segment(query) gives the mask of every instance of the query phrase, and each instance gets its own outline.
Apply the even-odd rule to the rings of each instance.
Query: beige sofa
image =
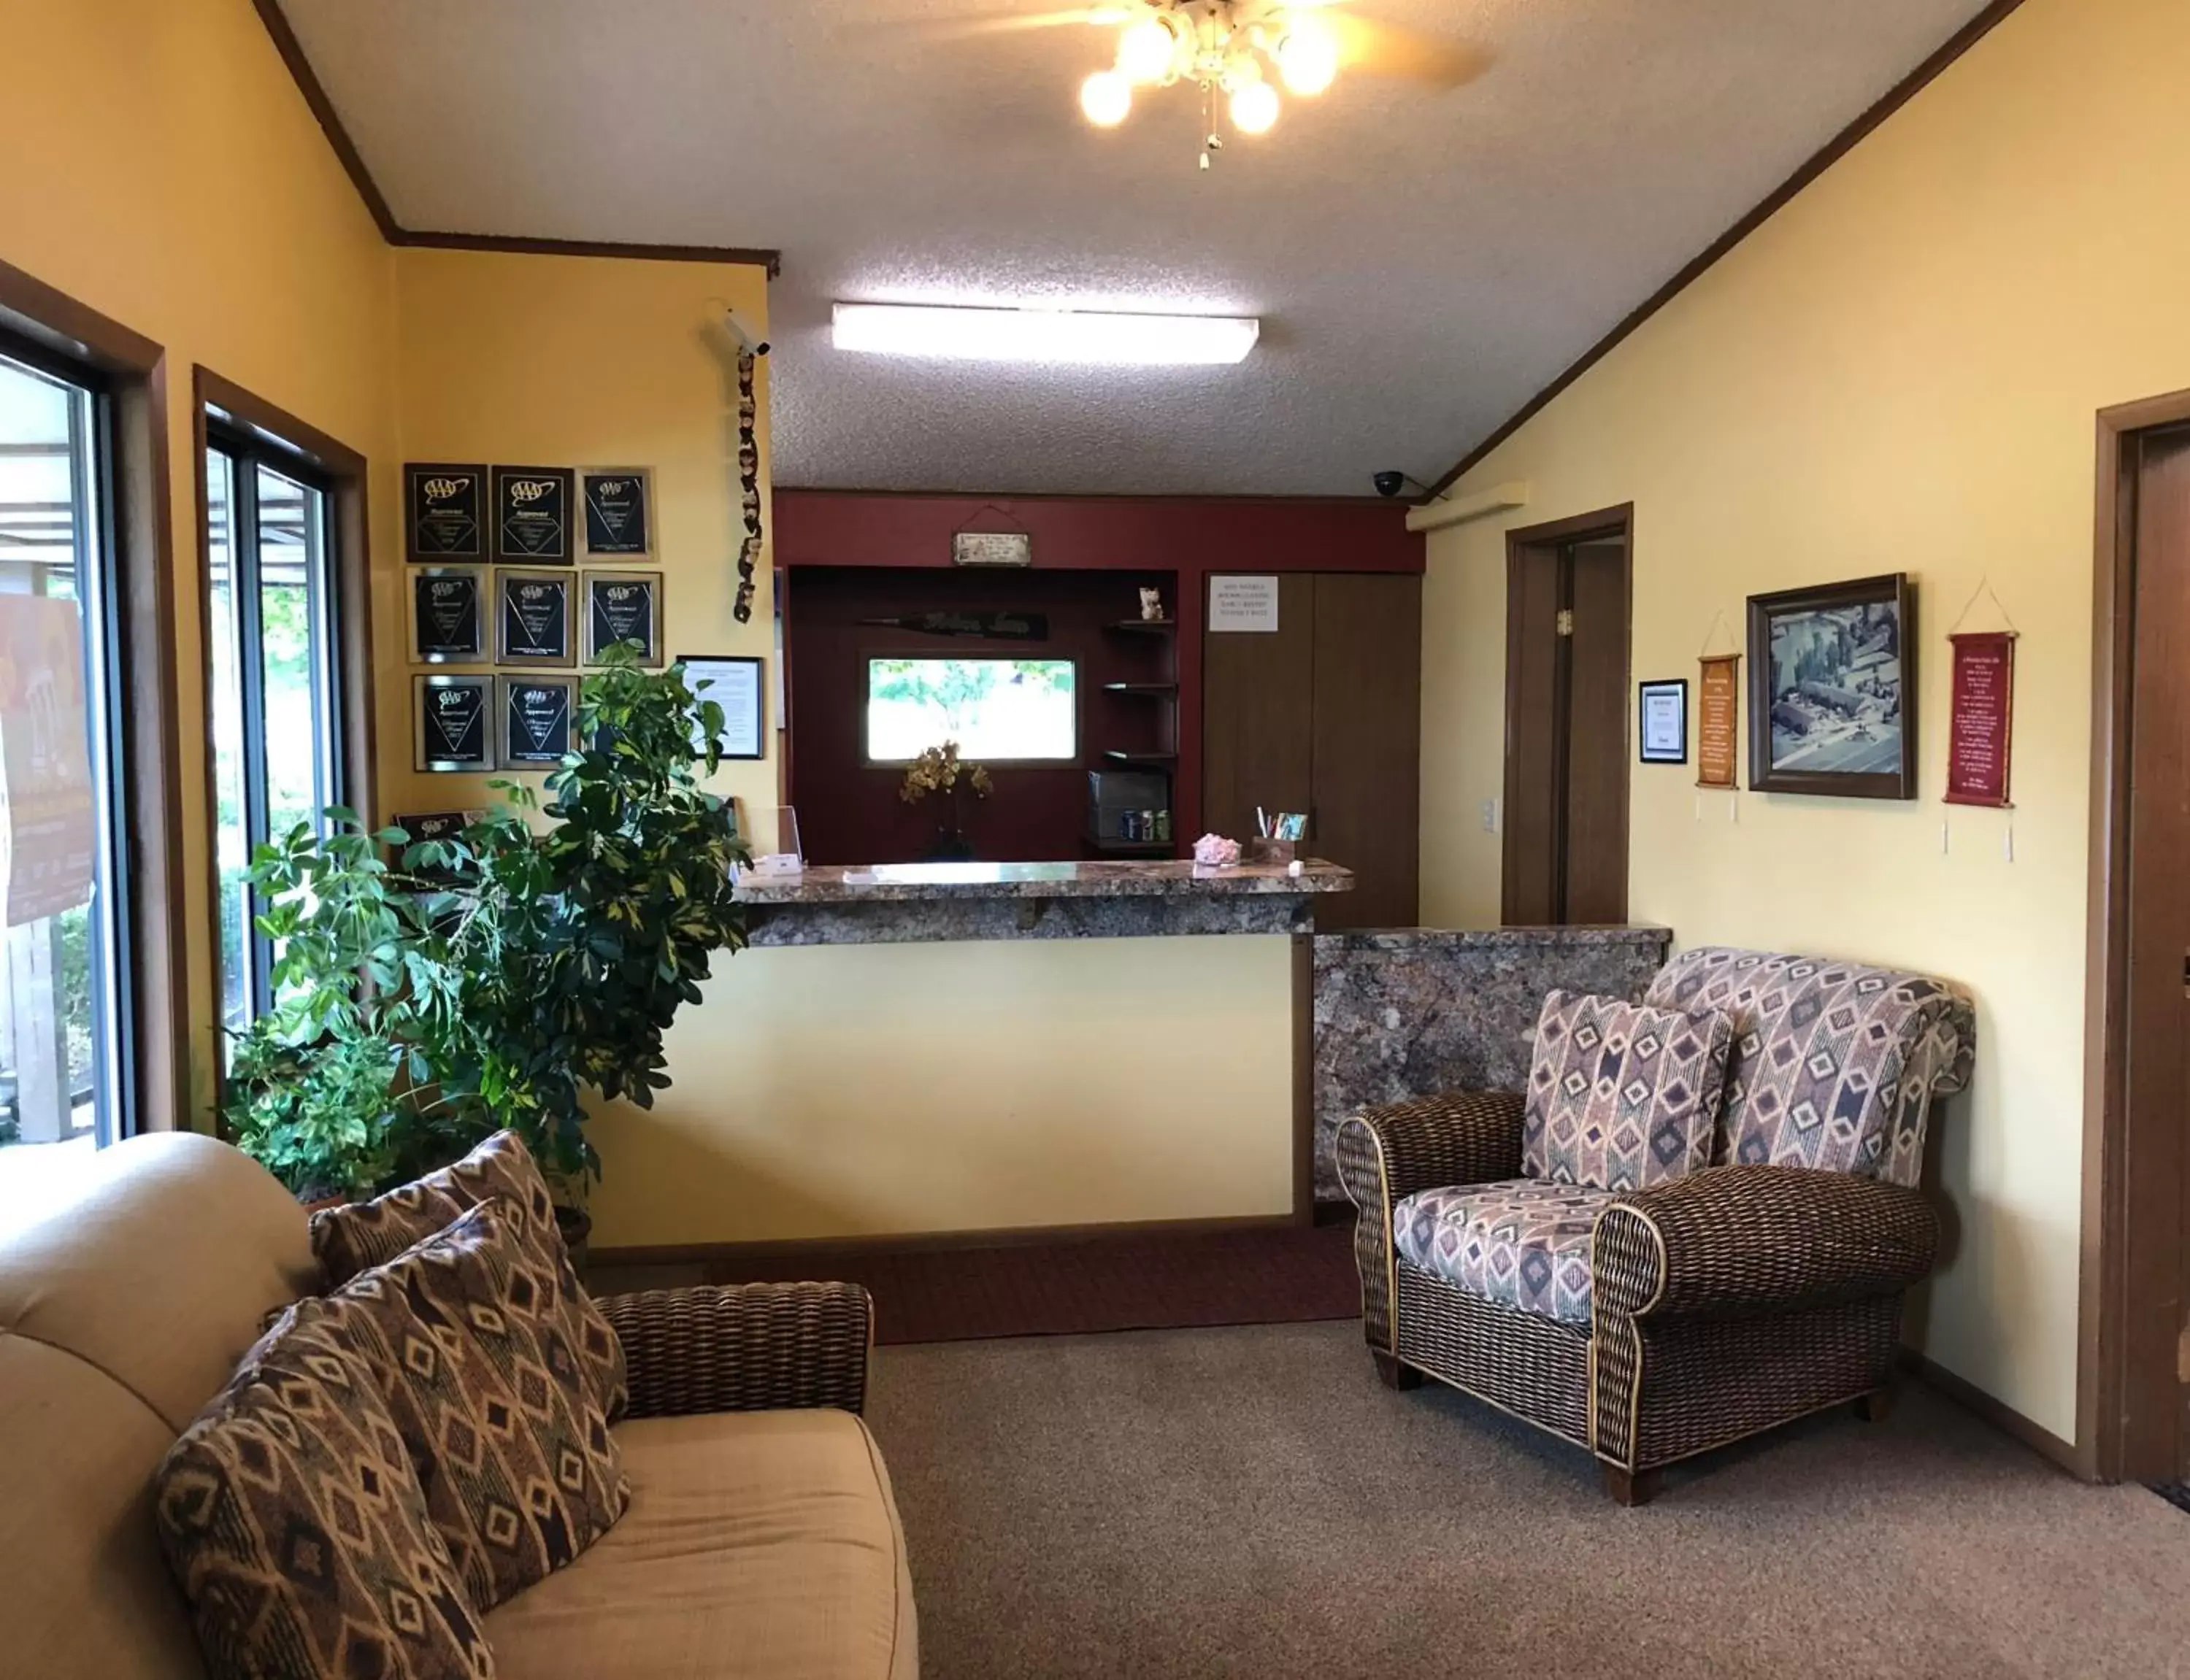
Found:
[[[803,1392],[797,1370],[843,1323],[808,1285],[674,1293],[604,1301],[632,1358],[635,1410],[689,1414],[634,1417],[616,1432],[634,1496],[618,1526],[573,1565],[490,1613],[486,1623],[503,1680],[911,1680],[917,1672],[916,1620],[901,1529],[880,1453],[855,1411],[865,1371],[865,1296],[840,1288],[831,1302],[857,1301],[856,1349],[827,1346],[837,1375]],[[189,1615],[161,1557],[150,1510],[150,1480],[173,1438],[224,1385],[269,1310],[318,1287],[303,1211],[277,1181],[240,1151],[196,1134],[159,1134],[108,1150],[79,1202],[0,1242],[0,1671],[60,1680],[201,1680]],[[791,1409],[702,1411],[698,1406],[758,1402]]]

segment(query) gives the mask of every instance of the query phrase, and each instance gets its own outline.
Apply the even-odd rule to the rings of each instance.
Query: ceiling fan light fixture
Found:
[[[1081,88],[1081,102],[1084,115],[1091,123],[1099,127],[1114,127],[1123,122],[1132,106],[1132,82],[1117,70],[1097,71],[1087,77]]]
[[[1230,93],[1229,109],[1233,124],[1241,133],[1259,134],[1268,132],[1274,124],[1279,114],[1280,104],[1277,93],[1267,82],[1257,80],[1244,82]]]
[[[1298,96],[1313,96],[1327,89],[1336,78],[1341,57],[1336,33],[1323,20],[1308,13],[1291,16],[1274,54],[1286,88]]]
[[[1116,72],[1134,85],[1152,85],[1172,78],[1182,41],[1168,14],[1149,14],[1127,25],[1120,36]]]
[[[832,343],[836,349],[942,359],[1107,365],[1233,365],[1244,359],[1259,337],[1259,319],[1046,309],[837,303],[832,311]]]

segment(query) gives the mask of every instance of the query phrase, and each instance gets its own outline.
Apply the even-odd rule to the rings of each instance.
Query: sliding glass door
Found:
[[[0,338],[0,1228],[37,1210],[82,1155],[127,1129],[120,1050],[127,1014],[122,947],[118,640],[111,493],[111,405],[94,376]]]

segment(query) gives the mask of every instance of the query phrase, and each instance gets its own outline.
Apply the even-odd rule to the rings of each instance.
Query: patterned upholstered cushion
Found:
[[[405,1445],[369,1368],[327,1325],[320,1302],[292,1308],[249,1355],[235,1379],[171,1448],[155,1479],[156,1525],[171,1567],[190,1603],[211,1680],[305,1680],[369,1675],[389,1680],[490,1680],[496,1669],[481,1625],[434,1524]]]
[[[1636,1005],[1615,998],[1556,991],[1547,995],[1540,1016],[1525,1100],[1522,1168],[1526,1176],[1614,1191],[1634,1190],[1682,1175],[1710,1163],[1733,1028],[1726,1015]]]
[[[1735,1034],[1716,1159],[1743,1163],[1796,1165],[1847,1172],[1914,1187],[1920,1179],[1930,1100],[1957,1093],[1967,1083],[1974,1055],[1975,1017],[1970,1003],[1934,978],[1827,959],[1716,947],[1698,947],[1676,957],[1654,981],[1645,1001],[1668,1008],[1723,1010],[1734,1019]]]
[[[370,1202],[321,1210],[310,1219],[311,1243],[332,1288],[371,1267],[384,1264],[451,1224],[468,1208],[491,1197],[504,1197],[519,1212],[524,1222],[521,1234],[543,1264],[556,1270],[565,1332],[578,1348],[595,1400],[612,1423],[622,1417],[628,1403],[626,1357],[615,1332],[578,1282],[554,1217],[550,1190],[534,1158],[517,1134],[505,1129],[485,1140],[462,1160],[388,1192]]]
[[[571,1561],[620,1518],[630,1497],[618,1451],[559,1312],[558,1276],[519,1236],[522,1215],[500,1197],[475,1206],[451,1225],[386,1264],[363,1273],[321,1304],[378,1376],[388,1406],[418,1469],[428,1514],[447,1546],[473,1603],[484,1611]]]
[[[1396,1247],[1405,1261],[1472,1294],[1564,1322],[1586,1326],[1591,1321],[1591,1240],[1597,1213],[1614,1199],[1612,1192],[1591,1187],[1523,1179],[1485,1185],[1423,1191],[1402,1201],[1393,1211]]]

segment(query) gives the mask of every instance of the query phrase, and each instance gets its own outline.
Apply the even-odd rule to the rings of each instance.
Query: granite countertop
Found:
[[[863,866],[808,866],[797,874],[742,874],[735,888],[738,900],[757,905],[826,904],[954,901],[974,899],[1198,898],[1217,896],[1301,896],[1351,891],[1354,881],[1351,870],[1318,860],[1304,860],[1300,876],[1290,875],[1284,865],[1248,865],[1221,869],[1203,868],[1184,861],[1106,861],[1017,863],[950,863]]]
[[[1559,947],[1658,945],[1670,938],[1671,929],[1652,925],[1518,925],[1471,930],[1454,930],[1421,927],[1353,931],[1319,936],[1319,942],[1356,952],[1415,951],[1431,945],[1439,947]]]

